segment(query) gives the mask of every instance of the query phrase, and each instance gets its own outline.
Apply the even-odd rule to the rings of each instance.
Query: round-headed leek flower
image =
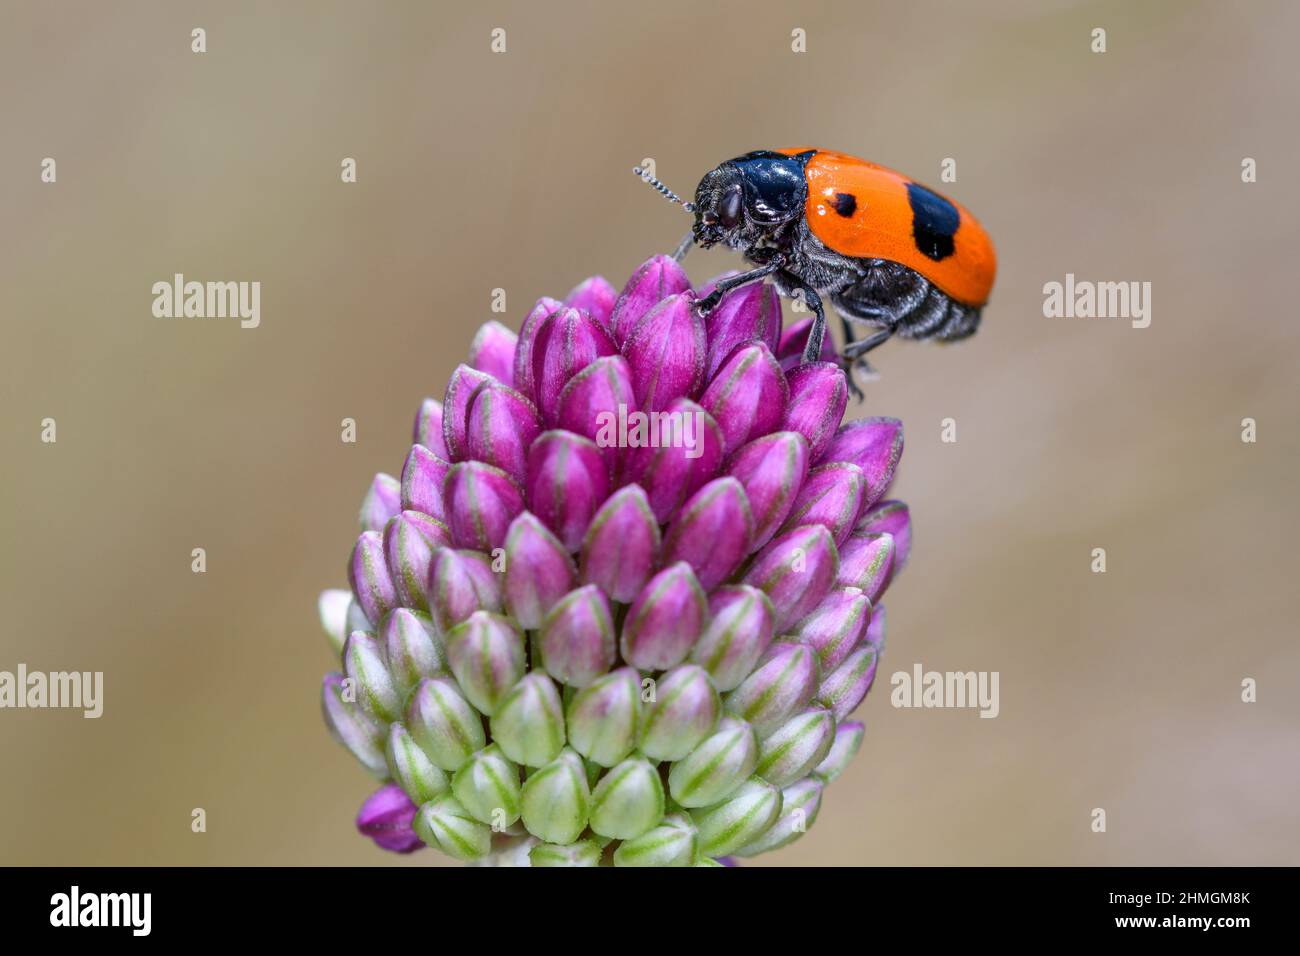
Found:
[[[801,361],[808,322],[783,330],[779,294],[767,284],[734,290],[703,320],[687,277],[673,260],[659,255],[641,266],[620,295],[600,277],[584,281],[563,301],[540,299],[516,334],[494,321],[482,326],[439,402],[424,400],[400,477],[378,474],[361,506],[361,532],[347,565],[351,589],[326,591],[320,601],[321,619],[342,661],[323,681],[323,715],[333,735],[384,785],[362,806],[356,826],[386,849],[405,853],[426,844],[463,861],[534,865],[691,866],[756,855],[792,843],[815,822],[825,790],[858,750],[865,728],[849,718],[871,686],[885,635],[882,593],[909,555],[910,529],[906,505],[884,499],[902,452],[901,424],[882,417],[842,423],[848,384],[832,347],[816,362]]]

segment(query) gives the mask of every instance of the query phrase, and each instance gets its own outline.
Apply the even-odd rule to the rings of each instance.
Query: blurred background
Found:
[[[872,356],[882,376],[850,414],[902,417],[908,446],[894,493],[912,505],[914,557],[888,595],[890,633],[876,688],[861,708],[867,740],[806,838],[757,864],[1300,864],[1300,663],[1296,549],[1300,330],[1296,307],[1299,10],[1285,2],[706,3],[45,3],[4,1],[0,49],[0,362],[3,432],[0,669],[104,671],[104,717],[85,721],[77,711],[0,710],[0,862],[11,864],[437,864],[434,852],[395,858],[355,833],[351,820],[374,783],[325,732],[318,706],[320,676],[337,665],[317,624],[316,593],[343,584],[360,500],[374,472],[400,470],[419,399],[439,396],[480,322],[499,317],[516,328],[534,300],[601,273],[619,288],[641,261],[676,244],[689,220],[628,174],[646,156],[684,194],[710,166],[750,149],[816,143],[901,169],[960,200],[980,217],[998,245],[1000,274],[979,335],[954,347],[891,342]],[[196,279],[261,281],[261,325],[152,318],[152,284],[179,272]],[[888,676],[919,661],[927,669],[1000,671],[1001,711],[891,709]],[[1043,318],[1044,282],[1084,279],[1152,283],[1152,321]],[[697,283],[737,263],[714,250],[686,260]],[[508,315],[489,312],[491,289],[507,290]],[[358,183],[340,183],[342,158],[357,159]],[[356,445],[339,441],[343,417],[359,423]],[[57,159],[57,184],[40,182],[42,158]],[[40,442],[43,418],[57,419],[57,444]],[[190,52],[192,28],[207,30],[207,53]],[[1258,183],[1242,183],[1242,158],[1258,161]],[[194,547],[207,549],[207,573],[190,572]],[[1090,571],[1095,547],[1107,549],[1108,573]],[[207,833],[190,832],[194,807],[206,809]],[[956,159],[957,182],[940,182],[940,162]],[[1245,677],[1258,681],[1258,702],[1240,701]],[[1245,417],[1257,420],[1257,443],[1240,441]],[[495,27],[506,29],[507,53],[490,52]],[[957,442],[941,442],[942,419],[956,419]],[[1095,27],[1107,30],[1107,52],[1090,52]],[[1089,828],[1096,807],[1107,810],[1107,833]],[[807,53],[792,52],[792,30],[805,30]]]

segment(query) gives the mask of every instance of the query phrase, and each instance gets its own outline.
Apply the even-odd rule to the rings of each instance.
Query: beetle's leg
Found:
[[[694,231],[688,232],[678,245],[672,255],[672,259],[676,262],[680,263],[684,258],[694,244]]]
[[[881,330],[862,340],[847,344],[843,352],[846,358],[857,359],[862,358],[867,353],[887,341],[894,333],[894,328],[890,327]]]
[[[696,303],[696,312],[703,317],[715,308],[726,293],[738,287],[755,281],[759,281],[779,271],[783,263],[783,258],[778,256],[765,264],[748,272],[720,280],[713,291],[707,296]]]
[[[806,285],[802,285],[800,290],[806,304],[813,310],[815,317],[809,333],[803,354],[803,362],[820,362],[826,331],[826,322],[821,298],[812,288]]]

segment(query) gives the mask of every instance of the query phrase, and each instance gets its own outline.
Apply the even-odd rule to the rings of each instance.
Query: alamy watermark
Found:
[[[704,412],[655,412],[629,411],[625,404],[619,403],[617,413],[607,410],[599,412],[596,417],[597,433],[596,442],[599,447],[637,448],[648,447],[684,447],[687,459],[698,459],[703,453]]]
[[[186,281],[183,274],[177,272],[171,282],[159,281],[154,283],[151,290],[154,296],[152,314],[159,318],[239,318],[241,327],[246,329],[257,328],[260,324],[260,281]]]
[[[73,885],[68,893],[56,893],[51,898],[50,925],[54,927],[130,927],[134,936],[148,936],[151,931],[151,893],[82,893],[77,885]]]
[[[996,718],[1000,712],[999,689],[1000,671],[941,672],[924,670],[922,663],[915,663],[911,672],[897,671],[891,676],[891,704],[896,708],[979,708],[981,718]]]
[[[25,664],[19,663],[16,672],[0,671],[0,708],[32,709],[57,708],[83,709],[83,718],[93,719],[101,717],[103,709],[103,672],[29,672]]]
[[[1151,324],[1151,282],[1126,281],[1110,282],[1076,281],[1074,273],[1067,273],[1064,282],[1049,281],[1043,285],[1044,298],[1043,315],[1048,318],[1129,318],[1133,328],[1144,329]]]

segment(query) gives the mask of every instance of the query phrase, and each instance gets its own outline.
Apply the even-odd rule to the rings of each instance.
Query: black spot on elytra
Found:
[[[915,183],[909,183],[907,187],[909,200],[913,215],[913,237],[918,250],[932,260],[939,261],[952,255],[954,251],[954,236],[959,224],[959,213],[951,202],[928,189]]]
[[[835,195],[832,205],[835,211],[841,216],[847,218],[852,216],[856,209],[856,197],[848,193],[840,192]]]

